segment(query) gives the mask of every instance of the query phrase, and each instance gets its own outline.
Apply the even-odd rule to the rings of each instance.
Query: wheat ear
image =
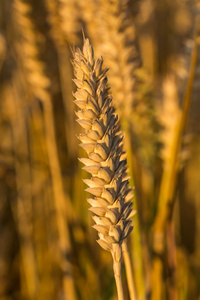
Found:
[[[94,60],[93,49],[88,40],[84,38],[83,52],[79,49],[75,50],[73,64],[76,78],[74,81],[77,86],[77,91],[74,95],[76,99],[75,103],[81,109],[76,113],[78,117],[78,122],[84,129],[86,133],[78,135],[83,144],[79,145],[84,148],[88,154],[88,158],[83,158],[79,160],[85,164],[84,170],[91,173],[92,177],[83,181],[90,187],[85,190],[95,196],[87,200],[91,206],[90,210],[94,213],[93,220],[97,223],[93,226],[98,232],[99,238],[97,241],[102,248],[111,252],[113,259],[113,265],[119,299],[124,299],[121,278],[122,241],[129,235],[132,230],[131,222],[132,204],[132,189],[128,187],[129,181],[127,177],[127,162],[124,158],[123,145],[123,137],[115,110],[112,104],[112,98],[108,91],[107,80],[106,73],[108,69],[102,69],[103,58]]]
[[[128,1],[120,0],[100,0],[99,11],[97,15],[98,29],[96,30],[101,38],[99,45],[98,45],[104,58],[106,64],[110,69],[110,75],[109,80],[112,90],[115,106],[119,115],[126,118],[129,117],[132,111],[132,107],[135,102],[135,70],[139,67],[140,63],[139,53],[137,48],[137,44],[134,23],[130,14],[128,6]]]

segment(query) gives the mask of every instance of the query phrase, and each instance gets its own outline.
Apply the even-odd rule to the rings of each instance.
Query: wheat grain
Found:
[[[80,49],[75,50],[73,64],[76,78],[74,81],[78,88],[74,95],[76,99],[75,102],[80,109],[77,113],[79,123],[84,129],[86,133],[78,135],[81,141],[80,145],[87,153],[89,158],[83,158],[79,160],[86,165],[83,169],[92,174],[92,178],[83,180],[90,187],[85,190],[94,196],[94,198],[87,199],[91,206],[90,210],[94,213],[93,219],[96,224],[92,227],[98,231],[99,238],[97,242],[106,250],[111,251],[114,262],[114,269],[115,275],[120,276],[120,267],[116,264],[121,262],[122,253],[121,246],[124,239],[129,235],[132,230],[131,222],[132,204],[132,189],[128,187],[129,181],[127,175],[127,162],[124,158],[123,145],[123,137],[115,110],[112,104],[112,97],[108,94],[109,88],[107,85],[107,79],[106,75],[107,69],[103,69],[103,58],[94,60],[93,48],[90,44],[88,39],[84,39],[83,53]]]

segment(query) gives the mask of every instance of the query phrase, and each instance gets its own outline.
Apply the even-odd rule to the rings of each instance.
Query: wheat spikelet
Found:
[[[74,81],[77,86],[77,91],[74,95],[76,99],[75,102],[80,109],[77,113],[79,123],[84,129],[86,133],[78,135],[81,141],[80,146],[86,150],[88,157],[79,160],[86,165],[83,169],[92,174],[92,178],[83,180],[90,187],[85,190],[91,193],[94,197],[87,200],[91,206],[90,210],[94,213],[93,220],[97,223],[93,226],[98,232],[99,237],[98,242],[102,248],[111,252],[113,256],[114,262],[120,262],[122,253],[121,248],[122,243],[132,230],[131,222],[132,204],[131,200],[132,196],[132,189],[128,187],[129,181],[127,177],[127,161],[123,158],[124,154],[123,149],[123,138],[117,116],[112,103],[112,98],[108,93],[109,89],[107,85],[106,69],[102,69],[103,59],[94,60],[93,49],[88,39],[84,39],[83,53],[79,48],[74,54],[74,58],[73,62],[76,79]]]

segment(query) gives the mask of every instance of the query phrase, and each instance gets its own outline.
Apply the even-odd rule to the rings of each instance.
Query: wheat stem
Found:
[[[33,226],[32,219],[33,221],[32,190],[31,171],[30,164],[28,160],[21,162],[15,158],[16,183],[17,191],[17,201],[16,206],[12,203],[14,218],[15,216],[18,229],[20,242],[20,258],[22,265],[22,270],[24,274],[26,288],[29,299],[33,299],[37,293],[38,287],[38,278],[36,258],[33,243]],[[16,156],[24,155],[24,156],[28,157],[29,155],[26,120],[22,117],[24,112],[23,111],[23,100],[18,95],[17,91],[18,91],[19,84],[17,80],[18,73],[12,83],[13,87],[13,93],[11,101],[11,105],[15,107],[15,115],[11,117],[11,122],[13,137],[13,146]]]
[[[142,237],[142,232],[139,219],[139,215],[137,213],[134,217],[134,223],[135,227],[134,229],[134,233],[131,237],[131,241],[133,246],[131,251],[133,260],[133,269],[135,286],[136,294],[138,299],[144,299],[146,291],[145,288],[145,284],[148,279],[150,273],[148,269],[149,264],[147,255],[143,255],[143,250],[147,249],[147,242],[144,241],[144,237],[142,243],[143,249],[141,245]],[[128,125],[128,122],[124,120],[123,128],[126,133],[126,138],[127,146],[126,144],[127,154],[127,159],[129,167],[129,172],[131,176],[130,182],[131,186],[135,186],[134,203],[133,207],[136,213],[138,208],[140,196],[138,192],[140,188],[137,188],[136,179],[136,174],[138,174],[136,159],[135,155],[133,153],[135,149],[132,149],[130,133]],[[126,265],[126,261],[125,260],[126,274],[128,270]],[[146,259],[146,264],[144,263]]]
[[[67,222],[66,217],[66,207],[65,203],[66,199],[64,192],[61,174],[60,165],[59,165],[55,131],[54,124],[53,110],[52,105],[50,101],[44,101],[44,122],[46,134],[47,151],[49,156],[49,162],[52,176],[53,188],[57,217],[57,221],[59,234],[60,258],[60,265],[62,269],[63,273],[63,284],[65,295],[65,299],[68,299],[69,296],[71,300],[72,299],[76,299],[76,295],[75,291],[73,278],[72,273],[72,266],[70,262],[66,259],[66,255],[71,252],[71,245],[69,231]]]
[[[125,240],[122,245],[123,256],[124,258],[125,265],[127,278],[128,284],[129,293],[130,297],[130,300],[136,300],[136,296],[135,285],[134,281],[133,274],[132,266],[129,252],[128,247],[127,240]]]
[[[122,284],[121,267],[121,261],[115,261],[114,259],[113,264],[113,268],[115,280],[117,289],[118,299],[119,300],[124,300],[123,286]]]

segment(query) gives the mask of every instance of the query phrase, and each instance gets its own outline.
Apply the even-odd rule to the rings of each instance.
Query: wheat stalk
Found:
[[[64,294],[65,298],[76,299],[76,294],[75,290],[71,263],[65,254],[71,252],[71,244],[70,235],[66,219],[67,215],[66,208],[66,204],[68,201],[68,197],[66,197],[64,190],[58,152],[55,129],[53,108],[51,96],[49,89],[50,85],[49,77],[45,73],[45,65],[40,59],[40,53],[37,41],[37,30],[34,22],[31,16],[34,8],[28,2],[21,0],[15,0],[13,4],[15,20],[20,34],[21,40],[20,40],[23,47],[17,48],[19,54],[23,53],[23,58],[22,60],[30,90],[33,95],[42,102],[43,110],[43,120],[39,119],[44,123],[46,144],[52,180],[52,185],[56,212],[57,216],[56,220],[57,222],[59,245],[59,263],[62,270]],[[36,123],[34,111],[33,111],[34,121]]]
[[[16,224],[20,243],[19,251],[20,255],[19,257],[23,276],[21,277],[22,290],[26,290],[27,295],[29,299],[33,299],[37,292],[38,286],[38,272],[36,262],[36,253],[33,244],[33,212],[32,191],[31,168],[30,162],[27,158],[22,161],[19,159],[15,159],[14,164],[16,176],[16,201],[13,201],[11,207]],[[6,102],[5,109],[9,110],[7,116],[12,128],[12,143],[14,152],[17,157],[29,157],[28,136],[26,120],[24,117],[24,110],[23,112],[24,104],[23,97],[19,97],[17,92],[19,88],[19,73],[16,72],[10,86],[4,91]]]
[[[176,113],[176,121],[172,117],[170,124],[164,117],[165,131],[166,138],[164,139],[166,152],[164,150],[162,154],[164,161],[164,167],[161,184],[158,202],[158,211],[153,224],[154,231],[153,240],[153,248],[156,255],[155,255],[153,263],[152,276],[154,282],[156,282],[156,287],[153,291],[152,295],[152,299],[161,299],[162,295],[162,283],[161,281],[163,269],[163,264],[160,258],[164,251],[164,235],[169,217],[172,213],[174,196],[179,164],[178,154],[179,155],[184,131],[188,115],[191,102],[193,86],[195,75],[199,45],[199,23],[197,18],[194,39],[194,46],[191,57],[190,68],[182,109],[179,109],[175,101],[177,97],[176,92],[176,87],[172,79],[167,79],[164,86],[164,90],[168,99],[168,104],[166,104],[166,110],[169,116],[172,111]]]
[[[76,99],[75,103],[81,109],[76,113],[78,117],[78,122],[84,129],[86,133],[78,135],[83,144],[79,145],[86,150],[88,157],[79,160],[86,165],[83,169],[92,174],[92,178],[83,180],[90,187],[85,190],[94,196],[94,198],[87,199],[91,206],[90,210],[94,213],[93,218],[96,224],[92,227],[98,231],[99,238],[97,241],[102,248],[111,252],[113,259],[113,265],[119,299],[124,299],[123,294],[121,277],[122,241],[129,235],[132,230],[131,222],[132,204],[131,200],[133,196],[132,189],[128,187],[129,181],[127,175],[127,162],[124,157],[123,146],[123,137],[115,110],[112,104],[112,98],[108,91],[107,80],[106,73],[108,69],[102,69],[103,58],[94,60],[93,49],[88,40],[84,38],[83,52],[78,48],[74,53],[73,65],[76,78],[74,81],[77,86],[77,91],[74,95]]]

